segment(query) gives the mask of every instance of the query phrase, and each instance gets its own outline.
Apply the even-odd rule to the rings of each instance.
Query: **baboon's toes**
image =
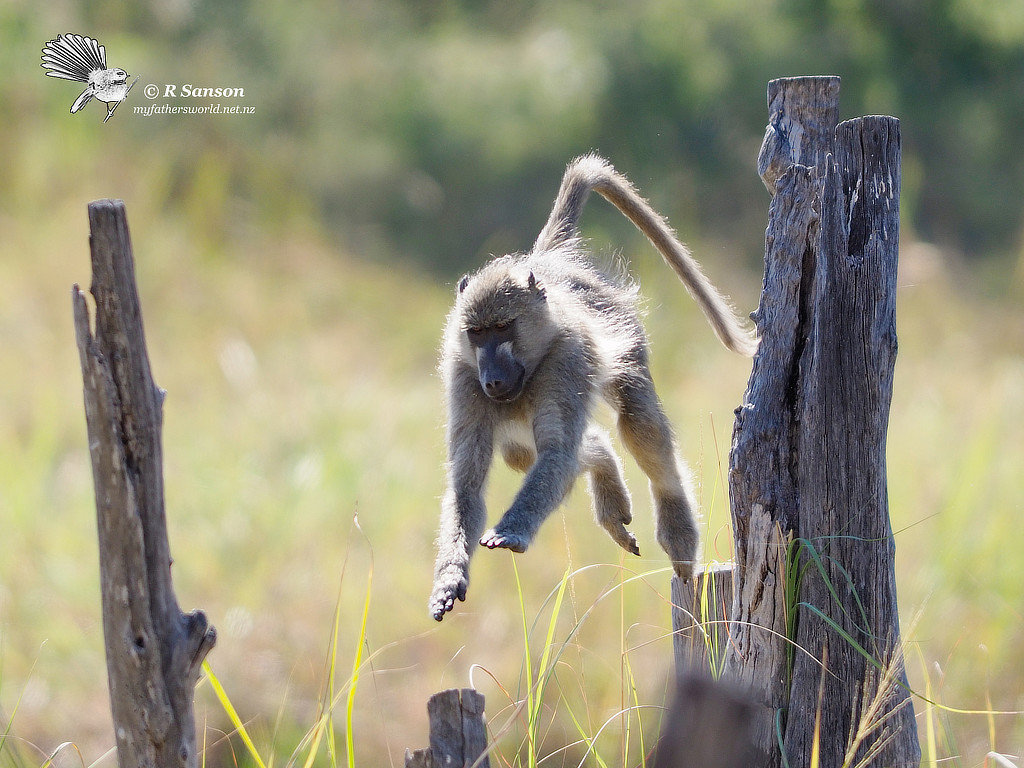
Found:
[[[692,578],[694,565],[693,561],[673,561],[672,565],[676,575],[683,580],[688,580]]]
[[[635,535],[624,527],[620,525],[615,529],[609,531],[614,541],[625,550],[637,556],[641,553]]]
[[[634,535],[631,532],[628,537],[628,543],[623,544],[623,548],[635,555],[640,557],[640,550],[638,544]]]
[[[519,534],[511,533],[503,533],[493,529],[484,534],[480,541],[480,544],[490,549],[503,548],[519,553],[525,552],[529,544],[529,539]]]

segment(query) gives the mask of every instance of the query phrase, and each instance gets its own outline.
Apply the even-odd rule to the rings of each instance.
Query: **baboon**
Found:
[[[529,253],[498,257],[458,283],[456,302],[448,317],[442,345],[440,366],[447,399],[447,487],[443,498],[430,612],[439,622],[467,592],[469,560],[476,545],[525,552],[544,519],[562,502],[579,474],[586,473],[597,520],[623,549],[639,556],[636,538],[626,527],[632,520],[630,496],[607,432],[590,422],[596,399],[602,397],[615,410],[622,441],[649,479],[656,517],[656,537],[680,577],[690,577],[699,539],[685,466],[677,458],[673,434],[652,382],[648,359],[648,344],[637,307],[638,288],[621,269],[601,271],[588,261],[578,229],[579,216],[592,189],[613,204],[643,232],[679,276],[727,348],[751,356],[757,343],[672,231],[629,182],[604,159],[592,153],[575,159],[567,168],[549,217]],[[511,468],[525,473],[524,483],[498,524],[486,532],[483,493],[495,448]]]

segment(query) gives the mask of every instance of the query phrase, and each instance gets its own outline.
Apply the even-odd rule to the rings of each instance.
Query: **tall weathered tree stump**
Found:
[[[901,655],[894,569],[895,547],[888,515],[885,464],[886,434],[896,352],[895,302],[899,220],[900,140],[898,120],[890,117],[867,117],[838,124],[839,77],[781,79],[769,83],[769,122],[757,167],[772,196],[766,233],[765,274],[760,306],[754,316],[762,341],[734,427],[729,479],[736,557],[725,675],[748,686],[757,702],[752,730],[756,756],[750,765],[775,768],[782,764],[781,742],[789,766],[808,766],[813,743],[819,742],[821,766],[852,764],[904,768],[920,764],[920,748]]]
[[[728,675],[749,685],[758,694],[760,707],[755,717],[754,742],[765,767],[780,765],[779,730],[789,701],[790,617],[786,590],[788,548],[799,519],[797,483],[800,361],[806,334],[805,324],[814,311],[807,289],[814,267],[814,251],[819,229],[817,198],[820,183],[815,168],[830,152],[838,113],[839,78],[805,78],[789,81],[773,81],[769,86],[769,121],[757,166],[772,196],[766,233],[764,280],[760,304],[754,316],[761,340],[742,405],[736,412],[729,477],[736,563],[730,646],[726,667]]]
[[[799,518],[797,532],[804,545],[798,565],[806,574],[799,585],[795,643],[808,652],[795,657],[785,744],[789,755],[810,754],[815,721],[797,713],[819,710],[822,731],[843,737],[822,742],[822,764],[839,764],[845,750],[853,752],[855,765],[888,735],[894,737],[871,761],[874,766],[916,766],[920,761],[915,719],[903,669],[894,567],[895,546],[888,513],[885,448],[897,347],[895,321],[900,179],[899,121],[889,117],[868,117],[842,123],[836,128],[835,155],[824,164],[821,196],[821,222],[814,277],[810,287],[816,312],[809,322],[801,363],[798,457]],[[815,688],[823,680],[822,696]]]
[[[164,505],[161,435],[163,391],[156,386],[150,371],[124,203],[105,199],[89,205],[91,259],[93,275],[91,293],[95,301],[95,333],[91,331],[86,295],[75,285],[72,292],[73,313],[84,384],[85,411],[97,509],[103,621],[112,713],[120,768],[157,767],[196,768],[198,762],[192,694],[205,657],[216,641],[215,631],[201,611],[182,614],[173,591]]]
[[[894,571],[895,548],[888,515],[885,470],[886,433],[896,351],[895,306],[899,224],[900,148],[899,122],[893,117],[870,117],[837,123],[839,78],[800,78],[773,82],[769,87],[770,123],[758,165],[773,196],[766,242],[765,287],[757,317],[766,358],[757,361],[735,428],[730,478],[737,539],[737,579],[778,584],[781,571],[760,565],[764,539],[750,535],[749,525],[766,512],[776,530],[795,539],[789,557],[776,560],[789,573],[784,605],[790,664],[784,668],[774,653],[770,680],[754,668],[746,646],[737,643],[732,667],[750,679],[760,677],[766,710],[777,712],[775,741],[782,732],[789,765],[807,765],[814,740],[819,740],[822,765],[855,764],[871,753],[870,765],[915,766],[920,762],[918,739],[902,664]],[[738,635],[782,630],[777,610],[744,616],[737,601],[733,617]],[[775,747],[766,745],[766,765],[778,765]]]

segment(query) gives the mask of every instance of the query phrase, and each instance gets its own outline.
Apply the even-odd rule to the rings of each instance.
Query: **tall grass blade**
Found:
[[[549,670],[548,665],[554,643],[554,633],[566,589],[569,582],[570,573],[567,569],[561,581],[554,603],[543,650],[538,669],[539,677],[543,675],[543,681],[545,685],[553,671],[554,665]],[[542,683],[539,678],[538,684]],[[538,693],[542,692],[543,688]]]
[[[73,750],[77,755],[79,764],[85,766],[84,756],[78,746],[74,742],[66,741],[55,747],[41,767],[42,768],[49,768],[57,763],[58,756],[67,750]],[[67,761],[61,760],[61,764]]]
[[[884,674],[886,670],[883,664],[877,659],[831,618],[818,608],[806,602],[800,602],[798,606],[806,608],[820,618],[834,630],[874,667]],[[942,711],[954,714],[971,715],[1019,715],[1024,714],[1024,710],[996,710],[991,708],[978,710],[955,708],[940,703],[915,691],[898,679],[895,683],[911,695]]]
[[[529,635],[530,635],[524,596],[515,556],[513,553],[512,558],[513,569],[521,612],[524,647],[524,658],[526,685],[527,715],[528,766],[535,768],[537,763],[537,756],[535,710],[533,674]]]
[[[373,576],[374,571],[372,557],[368,573],[366,590],[359,634],[357,640],[356,652],[353,664],[353,668],[346,706],[346,747],[348,764],[349,768],[355,768],[355,759],[353,735],[353,726],[354,700],[359,680],[363,649],[366,641],[366,632],[371,599]]]
[[[207,660],[204,660],[202,666],[203,671],[210,683],[215,695],[236,731],[239,735],[251,756],[259,768],[266,768],[266,765],[256,748],[244,724],[241,720],[218,678],[212,671]]]
[[[931,677],[928,671],[924,656],[919,646],[915,646],[918,655],[925,687],[925,695],[926,705],[924,714],[925,732],[925,751],[922,759],[926,764],[937,765],[938,757],[937,743],[935,727],[935,715],[934,708],[930,701],[933,697]]]
[[[827,624],[849,644],[860,655],[880,672],[885,672],[884,665],[868,651],[848,632],[839,625],[835,620],[828,616],[820,609],[806,602],[800,602],[799,606],[807,609],[816,615]]]
[[[819,768],[820,762],[820,723],[821,711],[820,706],[815,714],[815,719],[812,743],[809,764],[810,768]]]
[[[327,748],[329,761],[332,766],[337,764],[336,742],[334,737],[333,712],[338,699],[335,689],[342,590],[339,586],[329,647],[329,652],[325,667],[325,679],[324,686],[326,690],[321,693],[316,722],[305,735],[296,752],[300,751],[307,743],[309,750],[302,768],[312,768],[326,732],[328,742]],[[342,582],[344,577],[343,567]]]
[[[986,763],[990,760],[992,761],[994,768],[1017,768],[1016,764],[1012,763],[1006,756],[995,752],[989,752],[986,756]]]
[[[342,596],[342,589],[340,583],[339,585],[332,630],[330,655],[328,663],[328,677],[329,695],[324,714],[327,718],[324,724],[327,732],[328,746],[328,752],[332,765],[336,765],[337,759],[337,747],[334,734],[333,720],[334,702],[336,698],[336,690],[335,686],[336,678]],[[313,748],[310,752],[309,761],[315,756],[317,749]],[[312,768],[310,763],[306,768]]]
[[[20,693],[9,718],[8,718],[2,734],[0,734],[0,757],[3,757],[5,748],[24,695],[25,689],[23,687]],[[17,751],[8,750],[7,757],[14,765],[22,765],[20,755]],[[38,656],[33,662],[28,674],[29,680],[34,673]],[[4,657],[2,645],[0,645],[0,662]],[[0,683],[3,678],[2,671],[2,665],[0,665]]]
[[[326,715],[322,713],[313,727],[307,734],[306,738],[309,742],[309,751],[305,762],[302,768],[312,768],[316,758],[323,735]]]
[[[584,744],[588,747],[583,759],[588,755],[592,754],[601,768],[608,768],[607,764],[595,748],[595,740],[589,736],[582,724],[576,716],[571,707],[566,706],[566,709]]]
[[[806,552],[810,556],[811,563],[806,564],[801,568],[792,584],[794,591],[789,593],[794,600],[799,592],[799,586],[808,567],[813,564],[819,573],[832,598],[838,606],[844,605],[826,569],[824,559],[810,540],[802,538],[792,540],[796,544],[795,559],[791,559],[791,567],[798,561],[800,553]],[[861,624],[858,628],[867,635],[871,634],[866,610],[855,587],[852,577],[846,569],[832,558],[827,558],[841,574],[846,582],[860,617]],[[843,612],[849,616],[848,611],[843,607]],[[791,585],[787,576],[787,586]]]
[[[828,674],[828,646],[824,645],[821,649],[821,680],[818,681],[818,705],[814,712],[814,735],[811,741],[811,753],[810,768],[817,768],[821,763],[821,706],[825,699],[825,675]]]
[[[641,759],[641,768],[645,768],[647,751],[643,725],[643,720],[639,715],[641,707],[635,678],[628,654],[626,654],[624,663],[626,683],[629,687],[629,693],[632,704],[627,709],[627,717],[622,754],[624,761],[629,754],[630,741],[632,733],[632,723],[635,723],[638,733],[639,747]],[[637,713],[635,720],[631,717],[633,712]]]
[[[784,739],[783,709],[777,709],[775,713],[775,728],[777,743],[780,753],[781,761],[783,768],[791,768],[785,748]]]

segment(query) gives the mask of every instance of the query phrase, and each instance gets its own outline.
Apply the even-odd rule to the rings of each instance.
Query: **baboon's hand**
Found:
[[[466,565],[450,564],[439,571],[436,576],[429,606],[431,614],[435,620],[441,621],[446,613],[452,610],[456,598],[461,601],[465,601],[468,585],[468,569]]]
[[[529,538],[520,534],[509,532],[502,532],[497,529],[492,529],[486,532],[480,540],[480,544],[490,549],[501,548],[505,548],[518,553],[525,552],[530,542]]]

